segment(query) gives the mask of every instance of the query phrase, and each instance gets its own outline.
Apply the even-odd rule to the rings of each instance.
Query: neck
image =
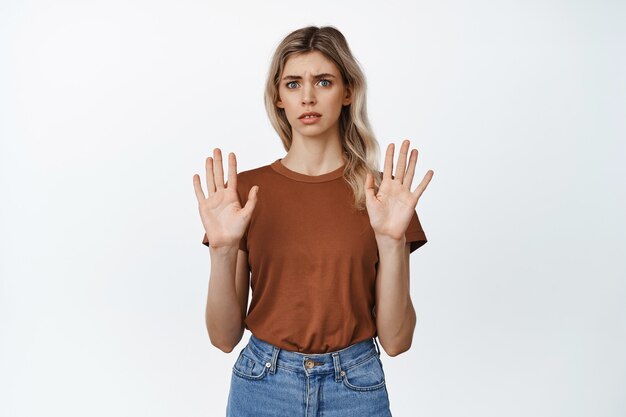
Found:
[[[325,139],[298,136],[294,136],[291,146],[286,156],[282,158],[281,163],[288,168],[294,171],[307,175],[320,175],[334,170],[340,167],[347,161],[343,153],[343,149],[338,134]]]

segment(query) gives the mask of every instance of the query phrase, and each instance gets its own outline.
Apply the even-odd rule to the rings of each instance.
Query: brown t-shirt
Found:
[[[239,248],[247,252],[251,273],[252,298],[244,325],[257,337],[283,349],[305,353],[325,353],[338,350],[377,335],[375,318],[372,313],[375,302],[375,283],[378,259],[378,249],[366,210],[361,212],[352,208],[353,198],[352,190],[343,177],[344,166],[322,175],[310,176],[290,170],[278,160],[268,165],[237,173],[237,190],[242,206],[246,203],[251,186],[259,185],[258,200],[246,232],[240,242]],[[405,235],[412,252],[427,242],[416,212],[410,222]],[[202,243],[209,246],[205,233]]]

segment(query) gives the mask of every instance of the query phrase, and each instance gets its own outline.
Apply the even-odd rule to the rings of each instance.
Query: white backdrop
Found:
[[[623,416],[626,411],[626,267],[625,262],[626,158],[626,3],[619,1],[390,1],[374,4],[352,1],[212,3],[187,0],[15,1],[0,2],[0,415],[4,417],[69,416],[223,416],[233,364],[249,333],[228,356],[210,344],[203,320],[210,265],[192,184],[193,173],[204,177],[204,161],[214,147],[237,154],[240,171],[265,165],[286,154],[264,111],[262,94],[269,61],[276,44],[290,31],[306,25],[334,25],[345,34],[368,79],[368,111],[382,148],[408,137],[420,153],[413,188],[429,168],[436,174],[417,206],[429,242],[411,256],[411,291],[418,318],[412,350],[393,358],[382,352],[393,416],[488,417]]]

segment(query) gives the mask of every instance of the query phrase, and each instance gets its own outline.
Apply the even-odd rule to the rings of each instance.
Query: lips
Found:
[[[321,114],[320,114],[316,112],[305,112],[299,116],[299,119],[305,118],[307,116],[317,117],[321,117]]]

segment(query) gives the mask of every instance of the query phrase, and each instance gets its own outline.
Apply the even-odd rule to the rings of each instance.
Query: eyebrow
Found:
[[[336,78],[335,75],[328,73],[321,73],[323,74],[319,74],[312,76],[316,79],[325,78]],[[287,75],[282,78],[283,81],[288,80],[301,80],[302,78],[301,76],[291,75]]]

